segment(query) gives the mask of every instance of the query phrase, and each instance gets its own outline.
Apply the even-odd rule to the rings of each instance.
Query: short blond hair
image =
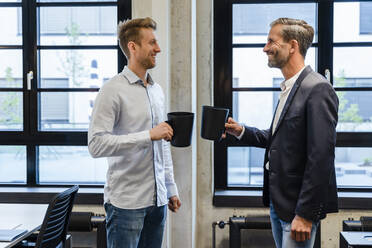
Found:
[[[130,57],[128,46],[127,46],[130,41],[132,41],[140,45],[141,43],[141,34],[140,30],[143,28],[150,28],[154,30],[155,32],[156,28],[156,23],[152,18],[148,17],[144,18],[138,18],[130,20],[120,21],[118,25],[118,35],[119,45],[125,56],[126,56],[128,60]]]

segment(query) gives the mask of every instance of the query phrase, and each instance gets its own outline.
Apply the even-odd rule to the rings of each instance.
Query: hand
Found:
[[[158,140],[165,139],[166,141],[170,141],[173,135],[173,130],[170,125],[165,122],[162,122],[150,130],[150,136],[151,140]]]
[[[168,206],[169,210],[171,210],[173,212],[177,212],[177,211],[180,207],[181,206],[181,202],[177,196],[173,196],[169,198]]]
[[[228,133],[235,136],[239,136],[243,130],[243,127],[238,123],[230,117],[229,116],[227,123],[225,123],[225,127],[226,131],[222,136],[222,138],[226,138],[226,133]]]
[[[311,236],[312,222],[301,217],[297,215],[296,215],[291,224],[291,238],[296,241],[299,242],[306,241],[304,240],[310,239]]]

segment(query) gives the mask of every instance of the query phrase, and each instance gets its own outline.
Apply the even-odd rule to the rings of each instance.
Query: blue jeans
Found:
[[[158,206],[152,206],[140,209],[124,209],[118,208],[109,203],[105,203],[106,218],[107,240],[108,248],[160,248],[162,244],[164,228],[166,219],[166,212],[167,210],[166,206],[156,207]]]
[[[277,248],[312,248],[314,245],[317,228],[319,224],[319,222],[314,223],[313,221],[312,226],[312,227],[310,240],[306,240],[302,242],[297,242],[291,238],[291,222],[286,222],[280,219],[279,218],[276,213],[271,202],[270,203],[270,216],[272,228],[272,231],[275,243]]]

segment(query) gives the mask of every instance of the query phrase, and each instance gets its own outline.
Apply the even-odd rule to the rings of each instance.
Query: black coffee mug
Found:
[[[202,114],[201,133],[201,137],[205,139],[218,141],[222,138],[221,137],[225,130],[225,124],[227,120],[229,112],[229,109],[210,106],[202,106]]]
[[[190,145],[191,144],[193,127],[194,117],[194,113],[188,112],[172,112],[167,114],[168,119],[166,122],[172,127],[173,131],[173,136],[171,140],[171,144],[176,147],[186,147]]]

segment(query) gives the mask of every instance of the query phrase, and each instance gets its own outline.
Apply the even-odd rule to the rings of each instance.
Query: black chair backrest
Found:
[[[49,205],[37,238],[36,244],[35,248],[48,248],[65,247],[65,243],[70,215],[72,210],[74,200],[79,187],[76,185],[69,189],[56,195],[52,200]]]

